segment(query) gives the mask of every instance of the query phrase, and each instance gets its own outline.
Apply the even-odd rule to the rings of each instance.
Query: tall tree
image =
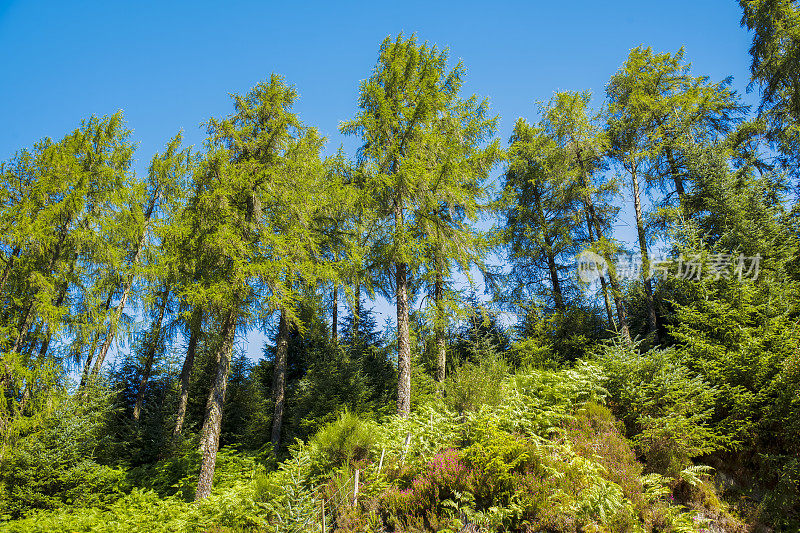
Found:
[[[582,209],[582,217],[586,223],[588,244],[611,265],[619,247],[608,238],[611,222],[618,209],[610,203],[610,199],[618,193],[619,185],[615,179],[610,179],[603,183],[598,182],[597,174],[603,167],[603,160],[607,147],[607,141],[602,126],[600,113],[592,114],[589,108],[591,96],[588,92],[557,92],[549,104],[541,109],[544,128],[566,154],[569,161],[569,172],[577,182],[577,191]],[[610,268],[607,272],[599,274],[609,326],[614,326],[610,299],[613,299],[620,331],[625,339],[630,340],[629,327],[620,284],[614,269]]]
[[[264,320],[278,309],[285,320],[294,321],[293,303],[296,298],[296,281],[314,284],[319,276],[315,260],[319,254],[320,236],[313,228],[317,211],[326,203],[320,196],[319,184],[323,175],[319,155],[323,141],[314,129],[303,126],[291,109],[297,97],[296,89],[286,85],[280,76],[274,75],[242,96],[234,95],[234,114],[222,120],[211,119],[208,124],[207,156],[196,176],[195,195],[190,201],[189,242],[185,247],[189,262],[201,266],[198,279],[183,290],[187,304],[210,314],[216,327],[216,371],[207,403],[200,443],[202,461],[196,499],[203,499],[210,493],[218,448],[224,401],[236,328],[245,328],[256,318]],[[279,435],[283,407],[276,404],[274,420]]]
[[[426,259],[425,253],[433,237],[422,230],[425,217],[435,217],[442,205],[454,205],[462,200],[463,186],[471,177],[460,183],[461,176],[441,172],[443,167],[436,158],[438,148],[446,145],[445,135],[456,134],[455,139],[469,139],[469,126],[478,126],[481,135],[487,132],[486,116],[471,116],[475,123],[462,123],[450,113],[464,103],[458,95],[466,71],[460,62],[448,71],[447,65],[448,53],[430,45],[418,43],[415,36],[409,38],[399,35],[396,39],[387,38],[381,45],[377,64],[372,75],[361,84],[360,110],[355,118],[340,126],[343,133],[359,135],[364,142],[358,153],[365,177],[363,192],[383,230],[372,242],[393,277],[388,287],[393,289],[396,306],[398,351],[398,387],[397,410],[400,415],[409,415],[411,403],[411,353],[409,311],[412,283]],[[443,127],[449,116],[453,121]]]
[[[456,303],[447,284],[456,268],[472,282],[470,270],[473,265],[485,272],[484,259],[489,247],[488,237],[474,227],[478,217],[488,211],[490,204],[485,183],[489,174],[503,155],[498,140],[493,138],[496,128],[497,117],[488,117],[489,102],[473,96],[464,100],[456,98],[444,115],[439,119],[438,134],[430,137],[428,146],[430,171],[438,176],[435,188],[437,194],[431,195],[425,208],[428,212],[419,214],[419,224],[427,241],[422,277],[432,289],[433,326],[437,357],[435,380],[441,382],[445,379],[447,344],[445,336],[450,316],[459,313],[462,307]],[[439,188],[447,191],[445,195],[438,194]]]
[[[797,74],[800,63],[800,8],[794,0],[739,0],[743,13],[741,24],[753,32],[753,41],[750,49],[752,84],[757,84],[761,90],[762,100],[758,111],[768,124],[767,137],[782,154],[783,163],[796,169],[800,164],[800,79]]]
[[[578,200],[576,184],[568,172],[568,157],[542,127],[529,125],[524,119],[518,119],[510,141],[508,169],[505,174],[505,190],[509,203],[505,215],[504,240],[509,251],[509,258],[512,268],[509,279],[512,284],[509,296],[519,304],[527,307],[529,298],[540,298],[548,309],[562,313],[566,308],[568,295],[574,288],[565,284],[566,274],[579,247],[573,221],[576,204]]]

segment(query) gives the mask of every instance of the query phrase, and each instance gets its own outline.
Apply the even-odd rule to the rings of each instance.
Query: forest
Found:
[[[800,6],[789,0],[740,0],[743,30],[751,37],[751,86],[760,96],[758,108],[745,105],[729,79],[716,80],[694,71],[683,49],[663,51],[641,45],[622,58],[602,93],[556,91],[531,119],[518,119],[508,140],[500,139],[488,98],[464,91],[467,68],[444,47],[403,33],[385,38],[357,90],[358,111],[338,127],[359,149],[324,155],[328,141],[297,114],[298,88],[276,73],[243,94],[233,94],[229,114],[207,119],[203,146],[187,146],[179,132],[151,157],[146,174],[133,171],[137,142],[122,113],[84,118],[61,139],[42,138],[0,165],[0,530],[12,532],[636,532],[800,532],[800,105]],[[635,222],[635,243],[626,243],[614,229],[626,208]],[[256,330],[267,339],[255,354],[241,339]],[[374,307],[379,297],[392,303],[393,316],[386,323]]]

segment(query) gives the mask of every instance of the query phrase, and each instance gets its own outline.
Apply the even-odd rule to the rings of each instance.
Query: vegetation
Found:
[[[276,74],[234,99],[231,115],[209,119],[203,149],[182,148],[179,134],[153,157],[146,177],[132,171],[135,144],[121,114],[88,118],[61,140],[44,139],[0,166],[0,529],[4,531],[527,532],[614,532],[796,531],[800,526],[800,206],[793,180],[797,162],[796,45],[800,11],[792,2],[742,1],[744,25],[754,30],[753,81],[764,86],[762,107],[752,116],[729,84],[693,74],[682,50],[670,54],[637,47],[611,77],[602,104],[585,92],[560,92],[541,104],[538,121],[519,120],[504,151],[487,100],[461,94],[467,71],[436,46],[401,35],[383,41],[373,73],[361,83],[358,113],[340,129],[361,139],[357,154],[322,157],[325,140],[293,111],[298,91]],[[633,268],[612,228],[625,198],[634,203],[640,269]],[[394,327],[380,328],[365,300],[379,292],[397,303]],[[236,344],[235,338],[258,328],[269,338],[257,363]],[[457,277],[473,282],[478,271],[486,282],[487,298],[457,291]],[[594,277],[578,271],[578,256],[592,259]],[[652,253],[656,240],[669,251],[667,260]],[[495,174],[501,177],[499,191],[487,185]]]

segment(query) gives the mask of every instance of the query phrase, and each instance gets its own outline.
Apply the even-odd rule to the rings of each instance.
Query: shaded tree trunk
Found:
[[[223,323],[221,335],[222,340],[217,351],[217,362],[214,382],[207,401],[205,417],[200,439],[201,467],[195,497],[195,502],[207,498],[211,491],[219,443],[226,389],[231,366],[232,352],[237,319],[236,312],[232,310],[228,314]]]
[[[605,308],[606,310],[609,327],[616,329],[616,324],[613,316],[608,290],[608,284],[605,275],[601,273],[599,277],[601,284],[601,288],[603,295]],[[586,205],[587,211],[587,227],[589,239],[592,244],[596,242],[592,225],[592,221],[588,212],[588,205]]]
[[[555,307],[559,312],[563,312],[565,308],[555,257],[543,210],[541,206],[541,197],[538,185],[534,184],[533,193],[535,205],[539,219],[542,224],[542,229],[544,238],[545,250],[548,266],[549,275],[551,283]]]
[[[667,158],[673,180],[679,199],[679,204],[682,209],[685,207],[685,193],[683,184],[683,180],[680,174],[676,160],[671,146],[667,146],[666,151]]]
[[[333,289],[332,300],[332,326],[331,337],[334,343],[338,342],[337,341],[338,335],[338,301],[339,297],[338,292],[338,283],[334,282]]]
[[[0,277],[0,291],[3,288],[8,278],[13,267],[14,262],[19,255],[21,251],[20,246],[16,246],[6,262],[6,265],[3,271],[2,277]]]
[[[361,302],[360,298],[361,294],[361,281],[360,274],[357,274],[357,277],[354,290],[354,294],[355,300],[354,299],[353,331],[353,335],[354,339],[358,339],[359,335],[359,327],[361,311]]]
[[[83,391],[89,382],[91,369],[95,351],[100,337],[100,332],[98,331],[93,333],[93,339],[89,351],[87,353],[81,380],[78,391]],[[103,309],[104,314],[109,310],[115,290],[110,291]]]
[[[649,276],[650,268],[650,264],[643,219],[638,178],[635,168],[631,172],[637,230],[640,250],[642,261],[642,276],[644,284],[648,315],[648,329],[656,342],[658,339],[656,317],[651,281]]]
[[[11,351],[19,353],[20,350],[24,343],[34,315],[34,305],[32,301],[28,307],[26,312],[24,313],[24,317],[19,327],[18,333]]]
[[[436,380],[441,383],[445,380],[446,366],[446,350],[445,327],[445,317],[443,305],[443,299],[444,285],[442,271],[438,269],[435,275],[434,294],[434,298],[436,310],[435,338],[437,350]]]
[[[617,313],[617,317],[624,340],[630,345],[632,341],[625,308],[622,299],[622,294],[618,279],[612,267],[612,258],[606,253],[604,258],[609,266],[608,276],[608,280]],[[598,242],[603,239],[603,234],[601,222],[591,198],[587,193],[584,197],[584,201],[590,221],[590,226],[593,225],[595,230],[595,235]],[[587,190],[589,186],[589,180],[584,160],[579,149],[577,156],[581,171],[582,186]]]
[[[203,312],[201,307],[196,307],[193,311],[190,320],[190,337],[185,358],[181,371],[179,385],[178,404],[176,420],[176,425],[173,432],[173,436],[176,437],[181,434],[185,419],[188,402],[188,394],[196,351],[197,346],[201,332],[202,316]]]
[[[273,380],[273,403],[274,407],[271,440],[274,452],[277,453],[280,445],[282,426],[282,421],[285,405],[285,391],[286,371],[288,355],[289,329],[288,318],[284,309],[281,310],[278,335],[276,343],[276,350]]]
[[[133,419],[137,422],[139,421],[146,388],[150,375],[161,335],[163,319],[169,299],[170,289],[168,283],[164,288],[162,295],[162,299],[157,318],[151,326],[149,336],[143,371],[139,382],[136,401],[133,412]]]

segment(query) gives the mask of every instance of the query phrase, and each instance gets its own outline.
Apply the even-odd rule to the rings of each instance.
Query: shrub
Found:
[[[508,364],[500,357],[492,353],[476,362],[468,361],[459,366],[446,378],[443,387],[445,402],[450,409],[460,413],[467,411],[476,411],[483,405],[497,405],[502,398],[502,385],[508,373]]]
[[[371,457],[376,441],[375,424],[363,421],[358,417],[347,412],[340,414],[338,419],[324,427],[314,435],[310,441],[310,454],[314,471],[319,474],[334,470],[343,465],[362,463]]]
[[[686,366],[676,349],[653,349],[640,354],[637,347],[618,342],[607,346],[598,359],[607,377],[605,384],[611,396],[611,406],[625,424],[627,435],[632,438],[650,470],[677,479],[679,472],[691,464],[690,459],[711,452],[719,447],[719,436],[710,425],[718,390]]]

